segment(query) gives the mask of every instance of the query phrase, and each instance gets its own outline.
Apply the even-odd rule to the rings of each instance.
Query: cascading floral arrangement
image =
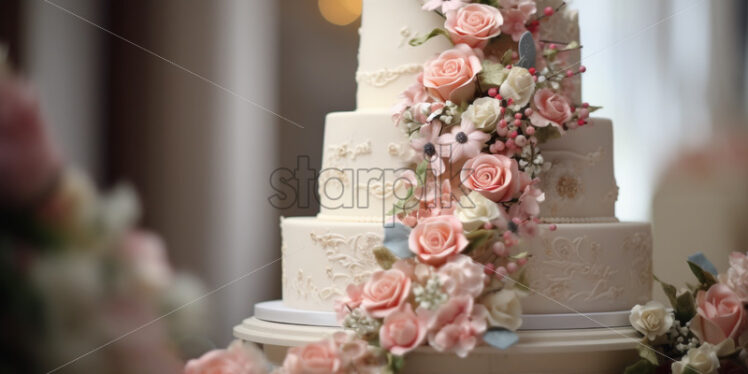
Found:
[[[625,374],[648,374],[669,370],[675,374],[748,373],[748,253],[733,252],[729,258],[730,269],[719,275],[716,267],[701,254],[690,256],[687,264],[699,283],[680,289],[657,278],[672,307],[668,309],[659,301],[651,301],[643,305],[635,305],[630,312],[630,324],[644,336],[638,346],[640,360],[626,368]]]
[[[415,47],[431,38],[446,36],[454,46],[425,63],[417,81],[404,92],[393,109],[393,120],[407,135],[420,160],[413,169],[405,172],[400,179],[406,181],[407,196],[397,202],[390,213],[394,222],[385,231],[384,246],[374,251],[380,267],[365,284],[348,285],[345,298],[335,303],[339,321],[346,330],[325,341],[291,349],[278,373],[330,372],[339,373],[399,372],[405,354],[426,343],[439,352],[452,352],[463,358],[481,341],[504,350],[519,340],[515,331],[522,325],[520,298],[526,291],[521,271],[531,256],[518,248],[519,243],[538,234],[540,206],[545,194],[538,188],[539,174],[550,167],[539,151],[542,143],[586,124],[590,113],[596,109],[585,103],[572,103],[575,88],[570,79],[586,71],[577,61],[568,61],[564,53],[581,48],[577,41],[555,42],[540,40],[540,29],[562,6],[538,10],[535,0],[428,0],[422,9],[436,12],[446,20],[443,27],[409,41]],[[231,361],[241,349],[215,351],[189,364],[186,373],[205,373],[223,359]]]

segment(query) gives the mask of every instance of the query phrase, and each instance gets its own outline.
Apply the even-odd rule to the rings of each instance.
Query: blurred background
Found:
[[[231,338],[231,328],[252,313],[253,303],[280,297],[279,216],[316,215],[317,206],[277,210],[268,204],[270,172],[279,167],[295,168],[298,155],[309,155],[313,168],[320,166],[325,113],[354,109],[358,18],[341,5],[342,0],[218,0],[107,1],[87,0],[1,0],[0,5],[0,42],[8,45],[11,64],[34,84],[53,137],[68,162],[81,166],[103,188],[128,180],[140,196],[143,214],[139,224],[162,235],[174,268],[196,275],[212,293],[198,302],[210,307],[205,343],[223,347]],[[604,107],[597,115],[614,119],[616,175],[620,190],[616,213],[621,220],[653,220],[655,227],[655,270],[665,278],[682,276],[679,269],[664,267],[665,260],[699,251],[716,251],[712,261],[723,267],[728,251],[748,249],[748,125],[748,6],[744,0],[574,0],[570,6],[580,10],[584,64],[588,69],[583,82],[584,100]]]

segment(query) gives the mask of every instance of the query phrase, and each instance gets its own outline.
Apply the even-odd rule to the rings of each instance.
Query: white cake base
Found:
[[[523,314],[522,330],[553,330],[599,328],[606,328],[629,327],[629,311],[617,311],[615,312],[605,312],[578,314]],[[312,311],[292,308],[284,305],[282,299],[255,304],[255,318],[262,321],[288,324],[333,327],[339,327],[334,312]]]
[[[519,331],[520,339],[518,343],[506,350],[502,351],[486,346],[477,347],[467,359],[461,359],[454,355],[439,353],[428,347],[419,348],[408,355],[403,373],[407,374],[414,373],[449,374],[458,373],[511,373],[515,374],[528,373],[593,373],[597,374],[620,373],[627,365],[636,360],[637,355],[635,348],[639,341],[638,334],[631,328],[609,328]],[[276,365],[281,363],[288,347],[296,346],[323,339],[339,329],[332,327],[297,325],[263,321],[254,317],[246,319],[241,325],[234,327],[234,336],[239,339],[260,344],[270,360]]]

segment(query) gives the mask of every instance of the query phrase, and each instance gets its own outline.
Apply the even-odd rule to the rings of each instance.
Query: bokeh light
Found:
[[[327,21],[333,24],[343,26],[353,23],[361,15],[362,5],[362,0],[318,0],[318,6],[321,14]]]

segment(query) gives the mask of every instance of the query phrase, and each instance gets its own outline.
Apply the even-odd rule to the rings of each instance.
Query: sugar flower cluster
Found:
[[[475,346],[485,343],[504,350],[519,339],[515,332],[522,324],[520,299],[526,292],[523,269],[530,259],[530,253],[521,250],[521,242],[538,235],[540,207],[545,195],[537,186],[542,172],[550,167],[541,154],[541,144],[587,123],[589,114],[597,108],[571,101],[575,93],[565,81],[585,71],[583,66],[567,64],[564,53],[580,48],[578,41],[550,42],[539,39],[544,22],[562,7],[539,10],[534,0],[471,1],[467,0],[424,0],[423,10],[436,12],[444,18],[444,26],[409,42],[414,47],[433,37],[446,36],[454,46],[423,63],[423,71],[393,106],[392,121],[405,132],[418,156],[413,168],[400,175],[408,194],[391,209],[392,226],[385,229],[384,245],[373,252],[381,268],[364,283],[348,285],[345,296],[336,302],[337,321],[351,333],[291,350],[278,372],[287,373],[325,372],[333,373],[398,372],[405,354],[426,345],[440,352],[449,352],[465,358]]]
[[[630,319],[632,326],[644,336],[639,348],[641,359],[630,367],[628,373],[653,373],[660,368],[670,368],[672,373],[701,373],[705,374],[741,372],[748,372],[748,299],[745,292],[748,285],[748,255],[736,252],[729,256],[729,269],[721,274],[716,274],[716,269],[701,253],[690,257],[688,264],[698,281],[698,285],[678,290],[672,285],[659,281],[673,308],[668,310],[661,302],[651,301],[644,305],[637,305],[631,310]]]

